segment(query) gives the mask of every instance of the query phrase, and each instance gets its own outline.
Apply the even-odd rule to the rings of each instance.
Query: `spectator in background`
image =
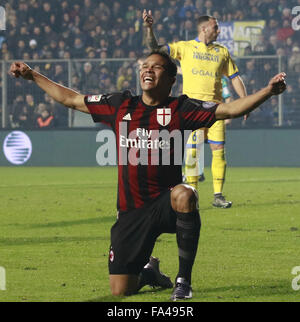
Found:
[[[52,40],[53,40],[57,41],[58,37],[58,35],[53,31],[49,25],[45,25],[44,28],[44,38],[46,39],[47,43],[51,41]]]
[[[300,49],[298,46],[294,46],[292,50],[292,54],[288,62],[288,68],[290,72],[290,73],[294,73],[299,74],[300,72]]]
[[[39,16],[41,21],[46,24],[49,25],[50,25],[50,17],[52,12],[51,10],[51,6],[49,2],[44,2],[38,13]]]
[[[58,57],[58,50],[57,41],[53,40],[51,40],[49,46],[49,50],[51,53],[51,55],[53,58]]]
[[[26,94],[25,100],[25,104],[28,108],[29,109],[31,110],[31,114],[33,115],[35,107],[35,102],[34,98],[32,94]]]
[[[75,38],[72,50],[72,58],[84,58],[85,56],[85,51],[84,44],[81,38],[80,37],[76,37],[78,38]]]
[[[298,101],[298,96],[293,86],[289,84],[287,87],[286,92],[284,98],[285,107],[284,112],[284,118],[285,124],[289,126],[293,126],[300,123],[300,109]]]
[[[23,113],[24,99],[22,95],[18,95],[15,99],[10,110],[9,119],[11,128],[18,128],[20,125],[20,121],[19,116]]]
[[[267,13],[266,11],[263,17],[264,18],[268,21],[272,20],[270,19],[279,20],[279,14],[276,7],[274,6],[268,8]]]
[[[272,35],[271,37],[270,35],[269,41],[270,49],[272,53],[276,54],[276,50],[278,49],[278,41],[276,35]]]
[[[53,79],[54,81],[59,83],[65,86],[69,85],[68,84],[68,76],[67,72],[63,69],[63,65],[61,64],[55,64],[55,69]]]
[[[134,24],[135,30],[136,32],[140,32],[142,28],[141,27],[143,23],[142,16],[142,10],[138,9],[137,11],[136,9],[136,16]]]
[[[269,39],[272,35],[276,35],[278,28],[278,21],[274,19],[270,19],[270,20],[267,25],[264,29],[264,34],[266,39]]]
[[[18,23],[19,25],[24,24],[28,21],[29,14],[28,9],[28,4],[24,1],[20,1],[18,5],[17,11],[18,15]]]
[[[282,13],[281,20],[288,20],[290,23],[292,19],[291,13],[291,9],[286,7],[282,10]]]
[[[41,129],[46,129],[53,128],[54,124],[54,118],[50,113],[46,107],[44,110],[42,110],[40,114],[37,118],[36,122],[36,126]]]
[[[25,105],[23,105],[17,117],[18,118],[18,122],[17,122],[19,127],[27,129],[32,127],[32,109]]]
[[[76,17],[79,12],[83,15],[81,16],[87,17],[91,16],[95,10],[95,2],[90,0],[84,0],[84,2],[82,6],[80,8],[78,13],[77,11]]]
[[[291,20],[285,19],[282,23],[282,28],[278,29],[276,33],[278,41],[284,41],[288,38],[292,36],[293,36],[294,32],[295,32],[291,26],[290,21]]]
[[[30,38],[30,34],[27,28],[27,24],[23,24],[25,25],[21,25],[19,34],[18,38],[21,40],[22,40],[26,43],[28,42]]]
[[[213,4],[214,3],[210,0],[206,0],[204,4],[204,12],[200,14],[211,15],[212,15],[214,9]]]
[[[125,16],[126,21],[131,24],[135,17],[135,7],[133,5],[129,5],[126,13]]]
[[[114,20],[121,15],[122,15],[121,11],[121,7],[120,2],[117,1],[113,1],[111,13],[111,19]]]
[[[274,70],[274,68],[272,68],[272,60],[265,60],[265,62],[263,66],[263,69],[260,74],[262,75],[258,78],[257,83],[258,89],[260,85],[265,83],[269,76],[273,74]]]
[[[83,71],[80,77],[80,88],[82,88],[82,92],[83,91],[87,93],[97,92],[97,88],[99,81],[96,72],[94,72],[92,65],[90,62],[86,62],[83,66]]]
[[[29,46],[28,50],[30,57],[34,57],[32,56],[36,53],[38,53],[38,45],[36,40],[35,39],[31,39],[29,42]]]
[[[189,11],[194,12],[196,9],[192,1],[193,0],[185,0],[184,3],[184,4],[180,9],[178,15],[180,19],[184,20],[186,17],[186,12]]]
[[[6,42],[3,42],[1,46],[0,59],[7,60],[13,59],[11,58],[13,57],[11,51],[8,50],[8,46]]]
[[[58,58],[62,59],[64,57],[64,53],[70,49],[66,46],[66,44],[64,40],[60,40],[58,43],[57,54],[58,54]]]
[[[286,39],[284,45],[285,52],[288,57],[290,57],[292,54],[293,45],[293,41],[292,37],[290,37]]]
[[[149,3],[149,1],[147,0],[137,0],[136,7],[141,10],[144,10],[146,7],[150,9],[148,10],[152,10],[153,3]]]
[[[88,32],[95,29],[98,24],[99,20],[100,19],[97,19],[95,15],[92,15],[88,17],[85,21],[83,25],[83,30],[86,32]]]
[[[137,49],[137,45],[140,43],[139,34],[135,31],[134,27],[130,26],[129,29],[127,40],[128,50],[135,50]]]
[[[263,18],[263,16],[261,12],[259,11],[258,7],[254,6],[252,6],[249,15],[247,15],[247,19],[248,18],[251,20],[259,20]]]
[[[33,35],[32,39],[35,39],[36,41],[39,45],[40,47],[43,44],[44,38],[42,34],[41,29],[39,26],[35,26],[33,30]]]
[[[22,58],[25,51],[26,51],[26,47],[25,42],[24,40],[19,40],[17,45],[16,54],[16,58],[18,59]]]
[[[241,21],[245,20],[245,16],[243,11],[241,10],[237,10],[234,15],[234,20],[237,21]]]
[[[53,126],[58,127],[67,127],[68,123],[68,110],[65,109],[60,106],[62,105],[59,104],[52,98],[48,95],[46,93],[45,97],[45,101],[47,108],[48,113],[53,116]]]
[[[255,79],[256,79],[255,75],[256,71],[255,66],[255,60],[253,59],[249,60],[246,63],[245,73],[241,76],[243,80],[244,81],[248,91],[250,94],[252,91],[252,89],[256,88]]]
[[[175,10],[173,7],[169,7],[167,10],[167,12],[165,16],[166,17],[163,17],[162,23],[164,24],[165,28],[167,28],[172,24],[176,23]]]
[[[254,47],[253,52],[254,55],[274,55],[275,53],[275,51],[267,40],[263,34],[258,36],[258,41]]]

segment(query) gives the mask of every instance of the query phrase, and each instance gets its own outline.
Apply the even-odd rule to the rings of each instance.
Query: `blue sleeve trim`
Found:
[[[202,145],[200,144],[186,144],[186,148],[196,149],[200,147]]]
[[[169,56],[170,54],[170,48],[168,44],[166,44],[168,52]]]
[[[225,144],[225,141],[220,141],[206,140],[205,143],[214,144]]]
[[[234,73],[233,75],[229,76],[229,79],[232,79],[238,76],[239,74],[239,72]]]

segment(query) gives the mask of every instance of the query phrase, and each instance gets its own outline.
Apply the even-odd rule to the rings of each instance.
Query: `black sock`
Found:
[[[192,268],[196,256],[198,244],[200,233],[201,223],[200,216],[198,210],[194,211],[189,213],[182,213],[176,212],[177,216],[176,229],[176,234],[179,253],[179,271],[177,277],[184,277],[191,284],[191,278]]]

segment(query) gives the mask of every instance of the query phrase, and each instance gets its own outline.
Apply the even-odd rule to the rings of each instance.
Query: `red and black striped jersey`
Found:
[[[178,97],[168,97],[165,103],[158,106],[149,106],[143,103],[141,96],[132,96],[128,90],[124,92],[104,95],[85,95],[85,103],[91,114],[94,122],[101,122],[110,126],[115,133],[118,159],[118,197],[117,206],[119,211],[123,212],[142,207],[167,190],[182,182],[182,164],[185,143],[190,133],[196,129],[212,126],[216,120],[215,113],[218,104],[189,98],[185,95]]]

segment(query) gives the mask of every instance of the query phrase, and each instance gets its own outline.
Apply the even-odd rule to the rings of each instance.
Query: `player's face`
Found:
[[[217,39],[220,32],[219,27],[217,20],[213,19],[212,19],[210,20],[209,20],[206,26],[205,30],[207,39],[210,41],[208,42],[215,41]]]
[[[161,56],[155,54],[150,56],[141,64],[140,71],[140,81],[141,87],[143,91],[147,91],[157,89],[161,86],[168,86],[172,85],[171,79],[167,72],[165,68],[165,59]]]

